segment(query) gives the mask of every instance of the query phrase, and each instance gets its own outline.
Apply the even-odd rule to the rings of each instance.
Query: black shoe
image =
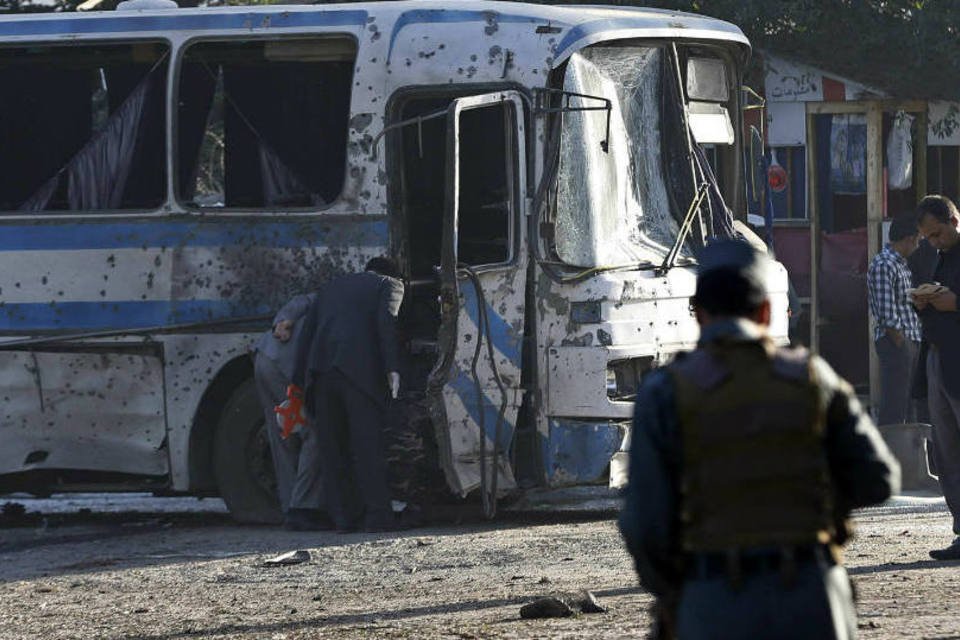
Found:
[[[364,532],[372,533],[389,532],[405,530],[411,528],[411,525],[402,521],[392,511],[389,514],[365,519],[363,528]]]
[[[423,526],[426,520],[426,517],[422,509],[412,504],[408,504],[406,508],[401,511],[395,513],[395,518],[407,528],[415,528]]]
[[[334,527],[333,523],[327,515],[320,510],[292,508],[288,510],[285,516],[283,525],[285,529],[295,531],[321,531],[332,530]]]
[[[359,523],[355,521],[345,521],[343,522],[336,523],[335,528],[336,532],[344,534],[349,533],[353,533],[359,531],[360,529]]]
[[[951,560],[960,560],[960,537],[957,537],[950,546],[940,549],[931,550],[929,554],[933,559],[942,561]]]

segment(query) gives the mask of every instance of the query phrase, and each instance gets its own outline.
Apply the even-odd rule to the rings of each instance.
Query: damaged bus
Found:
[[[408,290],[401,320],[408,366],[403,379],[405,397],[421,399],[437,472],[449,496],[479,498],[488,516],[501,504],[548,505],[580,486],[610,497],[623,482],[633,397],[644,374],[695,343],[698,330],[688,302],[695,286],[693,251],[712,237],[730,237],[745,214],[742,74],[750,45],[737,27],[703,16],[636,8],[564,7],[464,0],[179,9],[158,0],[133,0],[115,12],[0,17],[0,163],[0,492],[107,490],[222,496],[239,520],[269,521],[277,515],[263,421],[253,387],[250,347],[280,304],[342,272],[359,270],[372,255],[391,254],[401,263]],[[786,274],[771,273],[775,337],[787,340]]]

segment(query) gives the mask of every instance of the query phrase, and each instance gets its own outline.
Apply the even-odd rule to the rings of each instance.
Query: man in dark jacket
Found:
[[[823,360],[802,350],[777,348],[766,334],[771,312],[765,286],[769,259],[741,241],[719,241],[701,251],[694,307],[702,331],[697,349],[647,377],[638,396],[630,450],[630,480],[619,524],[642,584],[658,597],[660,637],[729,639],[851,638],[857,629],[850,585],[834,548],[845,539],[845,519],[852,509],[884,501],[899,488],[899,468],[849,387]]]
[[[399,349],[396,322],[404,290],[395,264],[387,258],[375,258],[369,261],[364,272],[337,277],[323,287],[306,317],[293,382],[305,390],[305,404],[320,436],[320,448],[328,510],[338,530],[349,531],[362,527],[367,530],[387,530],[397,528],[391,506],[383,438],[384,411],[390,396],[397,398],[400,382]]]
[[[928,406],[933,427],[934,453],[939,483],[953,518],[953,532],[956,536],[951,545],[929,552],[937,560],[960,560],[960,314],[956,298],[960,290],[960,214],[952,201],[941,195],[928,195],[918,205],[918,230],[939,254],[933,271],[913,294],[913,301],[919,313],[922,329],[923,343],[921,351],[928,395]]]

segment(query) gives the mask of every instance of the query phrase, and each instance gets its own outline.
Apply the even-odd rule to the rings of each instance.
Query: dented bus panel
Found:
[[[124,11],[0,17],[0,102],[8,120],[0,178],[0,447],[0,489],[43,492],[91,487],[214,495],[224,483],[245,482],[252,494],[230,507],[269,520],[271,481],[263,462],[262,424],[240,423],[225,412],[250,391],[250,347],[274,310],[289,298],[386,252],[398,259],[408,284],[402,322],[409,367],[403,387],[426,402],[443,474],[453,495],[479,495],[491,515],[499,498],[573,486],[619,486],[634,394],[644,374],[695,343],[697,328],[687,302],[694,288],[693,251],[706,237],[729,234],[731,218],[745,218],[740,80],[750,44],[736,26],[700,16],[657,10],[466,1],[405,2]],[[781,268],[771,276],[776,338],[786,338],[786,274]],[[218,469],[216,453],[245,463]]]

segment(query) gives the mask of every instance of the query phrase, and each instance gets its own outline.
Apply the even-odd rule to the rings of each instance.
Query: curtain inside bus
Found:
[[[0,211],[75,211],[155,208],[162,203],[166,190],[164,141],[165,117],[164,85],[169,48],[162,43],[140,42],[124,44],[58,45],[35,45],[0,49],[0,136],[0,145],[5,151],[0,160]]]
[[[262,208],[267,207],[321,207],[334,201],[342,190],[346,161],[346,145],[354,51],[340,40],[320,39],[310,40],[194,43],[183,58],[179,91],[178,121],[179,198],[190,205],[204,207]]]
[[[67,200],[70,210],[120,209],[134,164],[134,159],[148,105],[148,95],[162,79],[158,80],[155,72],[157,65],[138,84],[112,113],[104,126],[51,178],[33,195],[19,207],[24,211],[42,211],[48,208],[64,177],[67,183]]]

